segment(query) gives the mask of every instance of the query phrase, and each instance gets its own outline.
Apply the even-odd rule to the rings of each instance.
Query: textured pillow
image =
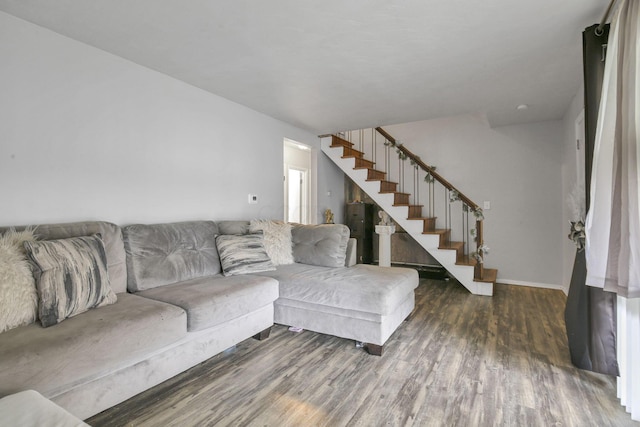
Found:
[[[11,229],[0,236],[0,333],[16,327],[32,323],[36,320],[38,300],[35,283],[32,272],[24,251],[23,245],[24,241],[35,241],[33,230],[29,229],[19,232]]]
[[[280,265],[293,264],[294,260],[292,250],[292,244],[291,225],[282,221],[266,220],[252,220],[250,223],[250,233],[262,232],[264,240],[264,247],[271,260],[274,265]]]
[[[220,235],[216,237],[216,242],[224,275],[228,276],[276,270],[267,253],[263,244],[263,236],[256,234],[250,234],[246,235]]]
[[[25,242],[24,246],[33,265],[39,299],[39,305],[38,309],[40,321],[44,327],[52,326],[68,318],[84,312],[92,308],[115,303],[117,298],[110,286],[108,277],[106,257],[104,245],[99,234],[91,236],[76,237],[65,239],[36,242]]]

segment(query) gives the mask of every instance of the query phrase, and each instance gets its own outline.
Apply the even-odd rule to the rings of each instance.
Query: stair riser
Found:
[[[368,160],[356,157],[355,168],[373,168],[376,164]]]
[[[436,227],[436,218],[429,218],[423,220],[424,224],[423,227],[423,231],[426,232],[431,232],[435,231]]]
[[[349,147],[343,147],[343,157],[353,157],[362,158],[364,157],[364,153]]]
[[[385,182],[381,182],[380,188],[380,192],[382,193],[386,193],[395,192],[397,187],[397,183]]]
[[[422,206],[410,206],[409,209],[408,214],[408,218],[418,218],[422,216]]]
[[[447,245],[450,239],[450,230],[448,230],[448,231],[440,235],[440,246],[444,246]]]
[[[396,205],[409,204],[409,194],[395,193],[394,196],[394,204]]]
[[[375,170],[373,169],[368,169],[368,173],[367,178],[369,180],[384,180],[386,176],[385,172]]]
[[[348,141],[334,135],[332,138],[331,147],[351,147],[354,145]]]

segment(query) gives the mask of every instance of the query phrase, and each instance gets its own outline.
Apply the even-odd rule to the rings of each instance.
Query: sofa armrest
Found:
[[[345,264],[346,267],[350,267],[357,264],[357,240],[354,238],[349,238],[347,246]]]

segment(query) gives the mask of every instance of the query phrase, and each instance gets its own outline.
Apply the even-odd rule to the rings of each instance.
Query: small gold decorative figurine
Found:
[[[328,224],[333,224],[334,222],[334,215],[331,210],[332,209],[326,209],[324,214],[325,216],[325,223]]]

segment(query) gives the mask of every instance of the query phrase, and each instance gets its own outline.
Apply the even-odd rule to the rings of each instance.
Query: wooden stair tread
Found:
[[[422,234],[433,234],[442,235],[447,233],[451,230],[447,229],[436,229],[432,231],[423,232]]]
[[[355,149],[351,147],[344,147],[343,154],[342,158],[355,157],[363,158],[365,154],[364,152]],[[347,154],[344,153],[346,152]]]
[[[438,217],[409,217],[408,220],[423,220],[421,221],[428,220],[434,220]]]
[[[449,241],[447,245],[439,246],[439,249],[443,249],[458,250],[462,249],[464,246],[464,242],[453,241]]]
[[[331,147],[335,148],[336,147],[343,147],[345,146],[352,147],[354,144],[350,142],[345,139],[335,135],[332,135],[332,142],[330,146]]]
[[[391,206],[399,206],[416,207],[423,207],[423,205],[416,205],[408,203],[404,204],[394,204]],[[397,192],[391,192],[395,194]]]
[[[496,283],[495,282],[497,278],[497,274],[498,270],[496,269],[492,269],[484,268],[483,271],[483,275],[482,279],[475,278],[474,280],[478,282],[492,283]]]

